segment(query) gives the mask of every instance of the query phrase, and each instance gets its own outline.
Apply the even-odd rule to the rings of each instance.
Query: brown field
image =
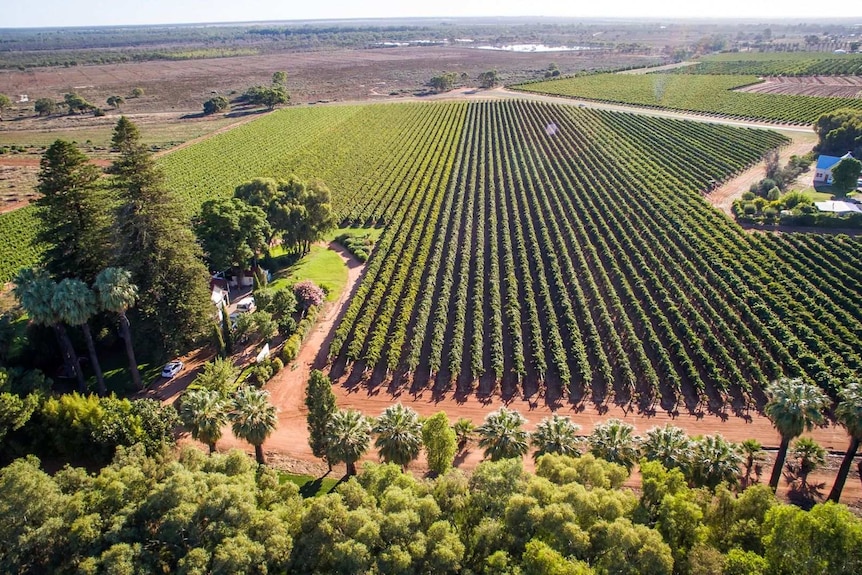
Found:
[[[743,88],[738,91],[744,92],[789,95],[801,95],[821,97],[832,97],[855,98],[862,97],[862,77],[854,76],[813,76],[811,77],[774,77],[766,78],[764,82]]]
[[[61,100],[64,93],[75,91],[95,104],[104,106],[107,97],[114,94],[127,96],[134,87],[142,87],[146,93],[142,98],[128,99],[124,107],[129,113],[179,111],[199,111],[203,102],[214,94],[237,95],[252,85],[269,83],[273,72],[282,70],[288,73],[287,87],[295,104],[323,101],[371,99],[420,91],[431,77],[445,71],[465,73],[472,82],[483,71],[496,69],[506,83],[540,77],[551,63],[556,63],[563,75],[583,70],[661,63],[658,57],[598,52],[517,53],[454,47],[405,47],[395,48],[293,53],[229,58],[175,61],[157,61],[137,63],[0,71],[0,84],[7,95],[27,94],[32,102],[39,97],[50,97]],[[17,117],[14,109],[7,116],[13,119]]]

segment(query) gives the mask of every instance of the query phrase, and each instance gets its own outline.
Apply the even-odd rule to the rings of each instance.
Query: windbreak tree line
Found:
[[[760,575],[811,572],[811,564],[834,575],[855,574],[862,570],[862,522],[842,506],[830,503],[815,506],[810,512],[777,503],[769,488],[757,486],[737,495],[719,487],[715,492],[687,487],[680,471],[649,462],[642,467],[641,495],[620,488],[627,475],[624,467],[590,457],[541,456],[534,474],[526,473],[517,459],[483,463],[468,477],[456,470],[427,481],[403,473],[397,465],[366,464],[362,474],[339,485],[333,493],[303,500],[292,482],[281,482],[276,471],[259,467],[239,451],[208,457],[195,448],[183,449],[177,457],[147,457],[142,448],[120,449],[113,463],[95,475],[68,467],[51,476],[42,471],[36,458],[21,459],[0,471],[0,538],[0,570],[9,573],[81,572],[85,573],[146,571],[188,573],[290,572],[316,574],[398,573],[529,574],[533,573],[691,575],[703,573]]]

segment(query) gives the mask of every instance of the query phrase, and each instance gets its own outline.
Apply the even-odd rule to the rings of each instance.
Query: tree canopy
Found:
[[[820,115],[815,124],[814,129],[820,139],[815,149],[818,153],[842,157],[849,151],[856,157],[862,157],[862,111],[849,109],[842,109]]]
[[[119,199],[116,221],[117,260],[131,272],[133,281],[139,288],[139,309],[147,321],[144,325],[169,352],[175,352],[188,347],[204,333],[210,325],[213,313],[209,291],[209,275],[203,263],[202,252],[187,221],[182,218],[180,208],[172,193],[166,189],[161,171],[156,167],[152,155],[141,141],[137,126],[123,115],[115,126],[112,143],[119,154],[109,171],[112,175],[111,183]]]
[[[34,456],[17,460],[0,471],[0,569],[5,573],[116,572],[203,573],[389,573],[407,575],[433,573],[512,574],[568,574],[695,575],[703,573],[821,573],[854,575],[862,571],[862,521],[840,504],[817,504],[810,512],[778,503],[766,486],[753,486],[738,496],[726,490],[711,492],[693,489],[653,461],[645,469],[641,494],[615,487],[621,467],[586,456],[578,458],[548,454],[540,457],[535,474],[526,473],[518,459],[481,463],[468,478],[456,469],[429,481],[403,473],[397,465],[365,463],[361,474],[339,484],[333,492],[303,499],[296,485],[237,450],[208,457],[189,445],[174,456],[147,457],[142,447],[120,448],[111,464],[95,474],[70,466],[49,476]],[[653,516],[643,516],[644,508],[654,508]]]
[[[832,170],[832,174],[833,182],[832,186],[836,196],[843,196],[857,188],[857,184],[860,174],[862,174],[862,162],[854,158],[842,158]]]
[[[101,172],[74,144],[64,140],[56,140],[44,153],[40,163],[38,191],[42,194],[36,203],[38,209],[36,213],[41,223],[35,239],[46,247],[42,257],[45,268],[57,279],[77,277],[89,283],[93,281],[97,273],[109,263],[111,246],[110,226],[112,222],[109,201],[99,184]]]

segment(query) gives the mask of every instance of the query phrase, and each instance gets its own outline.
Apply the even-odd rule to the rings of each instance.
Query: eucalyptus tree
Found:
[[[588,437],[591,453],[597,457],[625,466],[630,471],[638,459],[638,447],[639,439],[634,433],[634,427],[618,419],[611,419],[603,423],[595,425],[593,432]]]
[[[100,306],[103,310],[118,314],[121,336],[124,341],[130,371],[134,385],[139,389],[143,388],[142,382],[135,355],[129,320],[126,312],[135,305],[138,295],[138,288],[131,280],[131,272],[122,268],[110,267],[102,270],[97,276],[93,287],[97,293]]]
[[[269,400],[269,392],[248,386],[239,389],[234,396],[232,408],[228,415],[235,436],[248,442],[254,446],[257,463],[265,465],[265,459],[262,445],[265,440],[276,428],[278,423],[276,409]]]
[[[75,376],[78,382],[81,393],[86,393],[86,384],[74,348],[62,322],[53,306],[54,295],[58,285],[41,269],[26,268],[19,271],[14,281],[13,293],[33,323],[53,328],[62,354],[66,372]]]
[[[580,455],[578,432],[581,427],[573,423],[570,418],[556,415],[544,418],[536,427],[535,431],[530,435],[531,443],[536,449],[533,456],[535,460],[545,454],[550,453],[575,457]]]
[[[527,420],[516,411],[501,407],[499,410],[489,413],[482,424],[476,429],[480,437],[479,444],[484,450],[484,456],[494,461],[509,458],[521,458],[528,450],[528,433],[522,429]]]
[[[347,476],[356,475],[356,462],[362,455],[366,453],[370,445],[372,427],[367,417],[357,410],[339,410],[332,414],[327,427],[328,460],[334,463],[344,462],[346,466]]]
[[[397,464],[405,468],[418,457],[422,446],[421,431],[422,426],[417,413],[413,410],[400,404],[387,407],[377,419],[372,431],[377,435],[375,446],[384,462]]]
[[[825,421],[823,413],[828,404],[827,396],[816,386],[805,382],[800,379],[781,378],[769,384],[765,390],[768,400],[764,408],[765,413],[781,436],[781,440],[769,484],[773,491],[777,488],[791,440],[799,436],[803,431],[812,429],[816,425],[821,425]]]
[[[836,420],[844,426],[850,436],[850,443],[841,464],[830,494],[829,499],[835,502],[839,501],[846,479],[862,438],[862,384],[856,381],[846,383],[839,393],[840,400],[835,410]]]
[[[72,326],[78,326],[82,329],[92,367],[96,378],[99,395],[106,395],[107,391],[105,385],[104,378],[89,325],[89,321],[98,311],[96,296],[86,283],[81,280],[72,278],[65,278],[57,286],[52,301],[52,305],[58,317],[66,324]]]
[[[206,444],[209,448],[210,455],[216,451],[216,442],[222,437],[222,428],[228,423],[228,403],[217,390],[196,389],[187,391],[182,397],[180,416],[184,426],[188,428],[193,438]]]

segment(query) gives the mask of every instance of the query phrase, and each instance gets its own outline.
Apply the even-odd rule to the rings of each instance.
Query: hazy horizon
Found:
[[[0,28],[42,28],[137,25],[225,24],[282,21],[335,20],[363,20],[429,18],[447,19],[480,17],[489,18],[501,17],[542,18],[708,20],[761,20],[765,22],[786,20],[815,19],[825,22],[845,21],[849,25],[862,25],[862,7],[849,6],[855,13],[836,16],[815,5],[774,0],[766,0],[755,3],[743,0],[730,0],[705,6],[679,0],[652,1],[622,0],[612,4],[607,3],[582,6],[551,0],[535,0],[527,4],[512,0],[475,0],[471,2],[443,0],[425,5],[409,5],[391,0],[371,0],[364,2],[333,0],[317,4],[291,5],[275,0],[249,0],[242,5],[224,0],[150,0],[146,3],[123,0],[93,0],[83,11],[79,4],[61,0],[43,0],[37,12],[32,6],[20,2],[6,8]]]

